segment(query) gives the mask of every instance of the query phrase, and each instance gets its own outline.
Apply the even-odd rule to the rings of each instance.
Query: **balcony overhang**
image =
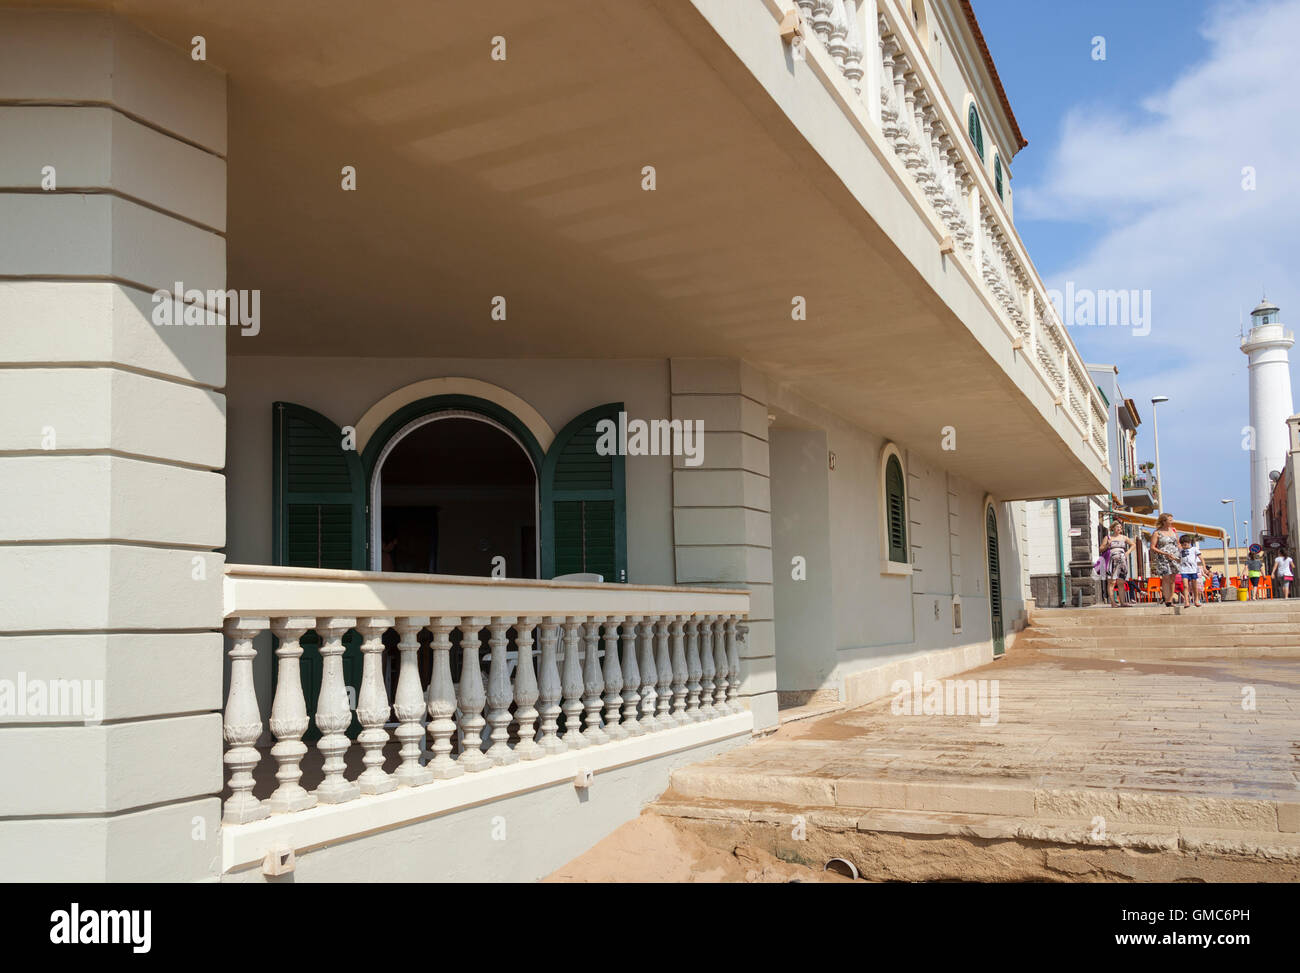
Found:
[[[470,358],[744,358],[786,387],[1008,499],[1095,494],[1108,479],[1101,458],[1010,337],[975,275],[943,247],[896,168],[806,65],[789,63],[769,2],[634,0],[576,8],[558,0],[456,6],[401,0],[373,12],[343,0],[289,2],[173,0],[88,0],[72,6],[114,11],[184,50],[202,33],[209,62],[228,73],[228,286],[262,291],[262,331],[253,339],[229,330],[231,355]],[[357,191],[340,189],[344,165],[357,169]],[[495,296],[507,298],[507,321],[489,317]],[[957,432],[958,450],[941,449],[948,425]],[[806,300],[806,321],[791,318],[794,298]],[[491,57],[495,37],[505,38],[506,60]],[[646,166],[654,166],[656,189],[642,189]]]
[[[1156,508],[1156,502],[1152,490],[1148,487],[1125,487],[1123,493],[1123,501],[1126,508],[1140,514],[1151,514]]]

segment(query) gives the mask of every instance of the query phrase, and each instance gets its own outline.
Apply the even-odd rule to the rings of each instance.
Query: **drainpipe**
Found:
[[[1061,499],[1057,497],[1055,505],[1055,544],[1057,551],[1058,573],[1062,606],[1066,606],[1068,600],[1067,587],[1061,531],[1062,524]]]

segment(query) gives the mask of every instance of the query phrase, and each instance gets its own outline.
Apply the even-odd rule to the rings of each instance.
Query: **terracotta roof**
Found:
[[[999,97],[1001,105],[1011,124],[1014,136],[1018,142],[1017,152],[1027,146],[1028,142],[1022,133],[1014,113],[997,69],[973,9],[971,0],[960,0],[960,5],[980,51]]]

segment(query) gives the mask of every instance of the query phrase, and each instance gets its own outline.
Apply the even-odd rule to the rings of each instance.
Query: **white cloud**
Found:
[[[1208,55],[1159,92],[1135,93],[1136,104],[1118,112],[1098,107],[1075,109],[1064,119],[1060,139],[1042,184],[1018,193],[1019,212],[1028,218],[1069,220],[1093,225],[1101,235],[1073,266],[1050,276],[1048,286],[1151,291],[1152,331],[1141,339],[1125,328],[1073,328],[1072,336],[1087,360],[1119,364],[1121,385],[1143,406],[1142,452],[1150,458],[1150,394],[1169,394],[1174,401],[1161,408],[1161,452],[1169,496],[1181,515],[1225,521],[1217,497],[1233,494],[1244,500],[1248,473],[1238,431],[1247,421],[1245,359],[1238,350],[1238,321],[1259,299],[1263,290],[1283,308],[1284,323],[1300,322],[1300,244],[1300,86],[1294,81],[1300,58],[1300,0],[1261,3],[1229,2],[1212,9],[1201,30],[1209,45]],[[1257,189],[1242,189],[1243,167],[1254,168]]]

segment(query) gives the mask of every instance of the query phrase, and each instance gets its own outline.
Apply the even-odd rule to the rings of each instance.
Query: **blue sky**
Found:
[[[1087,3],[1022,0],[974,0],[974,6],[1029,146],[1012,161],[1017,227],[1047,286],[1151,291],[1150,334],[1128,327],[1071,327],[1071,335],[1087,362],[1118,364],[1121,388],[1139,404],[1139,461],[1154,459],[1150,397],[1163,393],[1172,400],[1160,408],[1160,443],[1166,508],[1181,518],[1230,528],[1230,515],[1218,498],[1236,497],[1239,521],[1249,516],[1249,455],[1242,450],[1242,427],[1249,423],[1245,359],[1238,349],[1238,323],[1267,291],[1290,328],[1300,321],[1300,89],[1294,77],[1300,56],[1300,0],[1091,0]],[[1093,37],[1105,37],[1106,60],[1093,60]],[[1243,190],[1243,167],[1255,168],[1256,190]],[[1294,388],[1299,347],[1291,352]]]

